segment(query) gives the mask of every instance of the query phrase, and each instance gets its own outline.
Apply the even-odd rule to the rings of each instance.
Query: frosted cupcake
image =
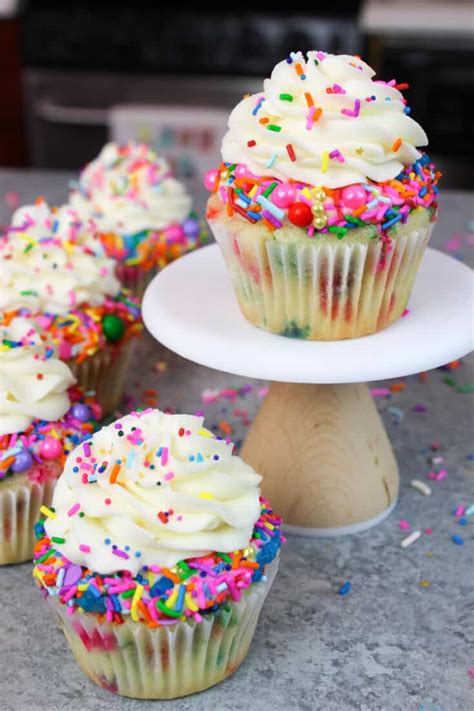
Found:
[[[157,270],[182,254],[196,247],[200,238],[200,226],[192,207],[192,201],[184,186],[172,174],[169,164],[145,144],[130,143],[123,145],[108,143],[102,150],[98,157],[85,167],[70,196],[70,203],[83,219],[92,219],[97,224],[106,253],[118,261],[119,267],[117,274],[123,284],[141,298],[147,285]]]
[[[230,114],[229,129],[222,143],[222,166],[206,175],[206,187],[212,192],[207,209],[207,219],[224,256],[242,313],[253,324],[277,334],[307,339],[328,340],[357,337],[383,329],[403,315],[437,212],[438,175],[426,155],[416,149],[427,144],[426,134],[413,119],[401,92],[407,85],[374,80],[374,71],[358,57],[330,55],[313,50],[306,55],[294,53],[276,66],[260,94],[245,97]]]
[[[87,391],[94,391],[105,414],[113,410],[121,399],[133,339],[141,329],[139,305],[121,285],[115,275],[115,261],[105,256],[99,239],[66,208],[54,211],[41,201],[37,205],[20,208],[14,215],[11,226],[0,243],[0,310],[15,315],[26,315],[34,317],[39,326],[46,331],[58,350],[59,357],[68,364],[81,386]]]
[[[211,436],[200,417],[163,414],[155,409],[129,415],[97,432],[85,445],[79,447],[69,456],[44,523],[37,524],[34,578],[55,613],[79,665],[92,680],[109,691],[137,698],[172,698],[200,691],[217,683],[235,671],[246,656],[262,605],[276,573],[281,542],[280,519],[259,496],[260,477],[237,456],[232,456],[232,444]]]
[[[51,503],[53,489],[62,470],[65,456],[96,429],[101,409],[91,397],[85,397],[82,391],[74,385],[75,380],[68,366],[56,357],[53,349],[30,321],[24,318],[0,319],[0,565],[25,561],[32,558],[34,542],[33,528],[43,506]]]

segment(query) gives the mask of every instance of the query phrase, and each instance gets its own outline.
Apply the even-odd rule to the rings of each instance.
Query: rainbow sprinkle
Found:
[[[273,512],[266,499],[260,498],[260,514],[247,548],[229,553],[213,552],[201,557],[182,560],[170,569],[157,566],[144,566],[135,577],[128,570],[104,575],[72,563],[55,548],[54,543],[64,543],[64,539],[53,541],[45,534],[43,520],[35,525],[37,540],[34,555],[35,568],[33,574],[38,586],[45,595],[56,595],[61,603],[68,606],[71,615],[77,610],[95,615],[112,623],[121,624],[128,618],[155,628],[191,618],[199,622],[207,615],[226,607],[230,601],[239,601],[243,590],[263,578],[266,566],[277,556],[281,545],[285,540],[280,530],[281,518]],[[115,547],[113,552],[120,558],[129,558],[127,553]]]

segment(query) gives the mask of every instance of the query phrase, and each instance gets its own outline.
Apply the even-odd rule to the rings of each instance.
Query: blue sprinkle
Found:
[[[467,519],[465,517],[461,517],[458,522],[460,525],[465,526],[467,523]]]
[[[382,229],[386,230],[402,219],[402,215],[399,214],[386,222],[382,224]]]
[[[405,107],[404,109],[404,113],[408,115],[409,114],[411,113],[411,108],[409,107]]]
[[[344,596],[349,593],[349,592],[351,588],[351,583],[350,581],[346,581],[340,588],[338,591],[338,595]]]
[[[247,213],[247,215],[256,220],[260,220],[261,218],[261,214],[248,210]]]
[[[458,545],[463,545],[464,543],[464,541],[462,537],[458,535],[453,535],[452,538],[452,542]]]

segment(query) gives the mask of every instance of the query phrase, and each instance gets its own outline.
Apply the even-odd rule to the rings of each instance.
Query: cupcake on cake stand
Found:
[[[143,318],[150,333],[165,346],[187,359],[215,369],[243,376],[271,380],[270,389],[243,445],[241,456],[263,476],[263,492],[281,514],[289,532],[317,536],[343,535],[364,530],[381,522],[395,508],[399,486],[398,468],[388,437],[367,386],[367,381],[399,377],[434,368],[463,356],[473,348],[472,302],[474,286],[473,271],[452,258],[430,249],[425,253],[409,304],[410,313],[385,330],[363,338],[326,342],[291,339],[265,332],[249,324],[240,313],[223,259],[216,244],[182,258],[158,274],[148,288],[143,303]]]

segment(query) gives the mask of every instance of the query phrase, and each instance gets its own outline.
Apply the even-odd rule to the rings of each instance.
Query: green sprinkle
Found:
[[[365,224],[363,221],[358,218],[354,217],[350,215],[344,215],[344,219],[351,224],[357,225],[361,225]]]
[[[291,94],[285,93],[283,93],[279,95],[280,100],[292,102],[293,101],[293,97]]]
[[[264,198],[265,197],[268,197],[273,191],[276,187],[277,187],[278,183],[274,182],[270,184],[263,193]]]
[[[191,570],[187,564],[184,560],[182,560],[177,563],[177,564],[180,569],[187,573],[188,572]],[[193,570],[192,572],[194,572]]]
[[[78,516],[82,518],[86,515],[85,514],[84,512],[79,512]]]
[[[474,392],[474,383],[468,383],[468,384],[457,386],[457,391],[461,393],[467,393]]]
[[[328,232],[337,234],[338,238],[338,239],[342,239],[347,233],[348,232],[348,228],[340,227],[336,226],[332,226],[328,228]]]
[[[231,557],[224,553],[218,552],[217,551],[217,555],[223,560],[227,563],[232,563],[232,561]]]
[[[51,538],[52,542],[56,543],[61,544],[65,543],[65,540],[67,539],[60,537],[53,537]]]
[[[22,290],[24,291],[20,291],[20,295],[23,296],[38,296],[38,292],[37,292],[33,290]]]
[[[133,597],[133,596],[135,593],[135,589],[130,589],[120,594],[120,597],[124,598],[128,598]]]
[[[158,609],[168,616],[177,618],[181,617],[183,613],[182,612],[178,612],[169,608],[160,600],[158,600],[156,604],[157,609]]]
[[[447,375],[444,379],[443,377],[443,382],[451,387],[456,387],[456,383],[454,379],[448,376]]]
[[[25,248],[23,251],[24,253],[28,253],[33,247],[34,246],[33,243],[29,243]]]
[[[282,127],[274,124],[267,124],[266,128],[269,130],[276,132],[280,132]]]
[[[51,556],[53,552],[51,548],[47,553],[43,554],[44,555],[37,559],[36,558],[35,564],[42,563],[46,560]]]

